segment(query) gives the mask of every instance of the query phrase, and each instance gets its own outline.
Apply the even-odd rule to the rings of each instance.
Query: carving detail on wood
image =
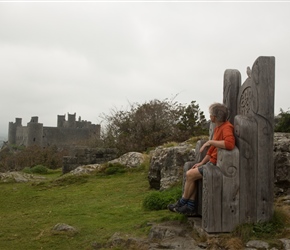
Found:
[[[218,150],[218,155],[219,155],[218,159],[218,163],[219,165],[217,166],[220,170],[223,175],[231,178],[236,176],[238,171],[237,168],[237,166],[235,166],[231,163],[227,161],[227,158],[230,157],[229,154],[229,152],[225,150]]]
[[[241,96],[240,101],[239,109],[239,113],[243,115],[248,115],[250,112],[251,108],[252,92],[252,88],[250,87],[246,87],[248,88],[245,88]]]
[[[220,169],[223,175],[227,177],[231,177],[231,178],[235,177],[238,171],[236,166],[230,165],[231,166],[221,167]]]

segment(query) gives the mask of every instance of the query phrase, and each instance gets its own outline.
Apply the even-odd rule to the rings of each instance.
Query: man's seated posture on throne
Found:
[[[232,124],[227,120],[229,112],[227,107],[223,104],[217,103],[213,103],[209,108],[210,118],[211,122],[215,123],[215,127],[213,136],[213,140],[209,140],[200,148],[200,152],[204,151],[208,146],[209,148],[206,155],[201,162],[197,163],[190,168],[186,173],[186,179],[183,194],[181,198],[174,204],[169,204],[168,209],[173,212],[177,212],[189,216],[193,216],[196,214],[197,206],[195,201],[197,188],[196,181],[203,177],[203,169],[205,164],[210,164],[211,167],[216,167],[217,159],[217,148],[221,148],[223,149],[230,150],[234,149],[235,145],[234,129]]]

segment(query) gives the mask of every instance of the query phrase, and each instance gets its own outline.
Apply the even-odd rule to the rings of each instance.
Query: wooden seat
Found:
[[[236,140],[236,147],[230,151],[223,149],[218,149],[218,156],[217,165],[207,164],[204,169],[203,179],[199,183],[198,198],[198,210],[202,217],[202,228],[209,233],[227,232],[231,232],[237,225],[248,222],[257,222],[270,220],[273,214],[273,202],[274,196],[273,192],[274,182],[273,145],[274,127],[274,97],[275,75],[275,57],[259,57],[254,63],[251,70],[248,70],[248,77],[241,86],[241,76],[239,70],[226,70],[224,76],[224,81],[223,102],[226,104],[230,111],[229,121],[233,123]],[[196,152],[198,152],[203,143],[201,141],[197,143]],[[197,154],[196,163],[201,160],[202,155]]]

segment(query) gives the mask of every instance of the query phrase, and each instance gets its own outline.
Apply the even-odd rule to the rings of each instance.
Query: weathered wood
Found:
[[[202,217],[203,227],[208,233],[229,232],[233,230],[235,226],[237,226],[239,222],[239,163],[238,159],[239,152],[237,148],[232,151],[219,149],[218,154],[219,156],[217,166],[208,163],[204,168],[203,187],[203,204]]]
[[[202,184],[203,188],[202,195],[202,225],[205,231],[210,233],[223,232],[230,232],[239,224],[247,222],[256,222],[270,220],[273,214],[273,202],[274,196],[273,192],[274,182],[273,145],[274,129],[274,96],[275,74],[275,57],[259,57],[248,71],[248,77],[242,85],[239,71],[235,70],[226,70],[224,76],[224,95],[223,100],[230,111],[229,121],[234,124],[236,143],[236,148],[230,151],[219,149],[217,166],[207,164],[204,168]]]
[[[257,203],[256,199],[257,179],[257,172],[256,168],[257,162],[257,154],[254,153],[257,151],[257,138],[253,135],[257,134],[257,125],[254,119],[244,116],[239,115],[235,117],[235,126],[236,144],[239,150],[240,179],[240,222],[251,222],[256,221],[256,209]]]
[[[241,86],[238,98],[238,114],[235,126],[235,130],[239,130],[240,135],[236,133],[238,146],[240,151],[241,179],[241,222],[255,222],[268,220],[272,217],[273,211],[273,196],[274,174],[273,154],[274,118],[274,79],[275,61],[274,57],[259,57],[253,64],[251,76]],[[248,157],[249,153],[253,156]]]
[[[207,163],[204,167],[203,174],[204,172],[203,179],[203,186],[202,209],[202,224],[204,228],[207,232],[221,232],[222,226],[221,218],[222,210],[221,198],[223,187],[223,182],[221,173],[220,169],[211,163]]]
[[[223,182],[222,197],[221,195],[222,212],[221,216],[222,218],[222,232],[231,232],[239,223],[239,212],[240,196],[239,167],[239,151],[236,146],[232,151],[222,149],[218,149],[218,156],[219,154],[217,165],[220,169],[222,173]]]
[[[274,180],[273,145],[274,129],[274,97],[275,75],[275,57],[259,57],[253,65],[253,87],[257,93],[257,105],[256,110],[253,111],[258,125],[258,135],[257,133],[258,141],[258,161],[257,172],[259,180],[257,183],[257,221],[267,221],[273,216],[273,206],[274,194],[273,195]]]
[[[241,75],[239,71],[234,69],[227,69],[224,74],[223,101],[223,102],[229,109],[229,116],[228,120],[233,124],[234,124],[234,119],[237,114],[237,109],[238,111],[237,104],[237,100],[239,91],[241,84]]]

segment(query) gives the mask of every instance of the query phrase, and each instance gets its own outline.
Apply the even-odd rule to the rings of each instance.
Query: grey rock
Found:
[[[190,228],[186,225],[176,221],[177,222],[166,222],[161,224],[153,225],[149,233],[148,239],[151,243],[149,249],[153,250],[162,249],[180,249],[184,250],[195,249],[202,249],[197,244],[195,240],[191,237],[192,233],[192,228]]]
[[[159,147],[152,152],[151,151],[150,166],[148,177],[149,183],[151,188],[163,190],[167,189],[181,180],[183,175],[183,166],[185,162],[189,161],[193,161],[195,158],[195,153],[193,147],[193,145],[184,143],[177,146],[167,148],[165,147]]]
[[[263,249],[267,249],[269,248],[269,244],[266,242],[258,240],[252,240],[246,243],[246,247],[254,248]]]
[[[77,230],[73,227],[67,224],[63,223],[59,223],[55,225],[52,229],[52,231],[61,232],[77,233]]]
[[[280,239],[280,240],[283,244],[283,246],[285,250],[290,249],[290,239]]]
[[[90,174],[95,172],[101,169],[102,167],[102,165],[100,164],[89,164],[91,165],[86,165],[80,166],[70,172],[71,174],[75,175]]]
[[[274,158],[275,183],[274,190],[276,196],[286,195],[289,194],[290,190],[290,134],[288,133],[275,133],[274,136],[274,150],[273,154]]]
[[[129,152],[116,159],[110,161],[107,163],[113,163],[111,164],[118,163],[128,167],[129,168],[135,168],[141,165],[145,160],[145,158],[143,154],[138,152]]]
[[[38,181],[42,181],[46,179],[45,177],[32,175],[33,174],[28,174],[21,172],[14,171],[16,172],[12,172],[0,173],[0,181],[3,182],[13,182],[20,183],[27,182]]]

